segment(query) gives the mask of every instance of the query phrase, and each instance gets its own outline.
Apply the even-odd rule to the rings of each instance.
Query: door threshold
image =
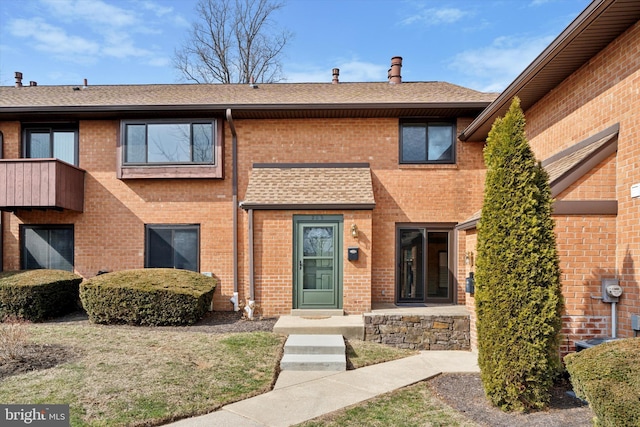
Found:
[[[343,316],[345,312],[341,309],[291,309],[291,316],[310,317],[322,317]]]

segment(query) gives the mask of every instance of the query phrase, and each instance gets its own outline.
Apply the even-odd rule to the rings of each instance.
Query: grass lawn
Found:
[[[361,404],[325,415],[298,425],[300,427],[386,427],[391,426],[414,427],[465,427],[478,426],[476,424],[440,401],[428,388],[424,381],[411,386],[382,395]]]
[[[284,338],[275,334],[263,332],[228,334],[207,334],[195,332],[161,330],[157,328],[145,328],[93,325],[84,323],[75,325],[63,324],[27,324],[30,342],[70,348],[76,355],[69,360],[52,368],[8,377],[0,382],[0,403],[65,403],[71,406],[71,426],[118,426],[142,424],[156,424],[177,418],[209,412],[229,403],[268,391],[274,380]]]
[[[28,341],[41,347],[42,355],[62,350],[67,355],[64,360],[52,367],[6,377],[0,381],[0,403],[60,404],[71,404],[71,426],[118,426],[157,425],[176,419],[211,412],[229,403],[269,391],[275,379],[284,341],[283,336],[267,332],[253,332],[226,334],[213,334],[148,327],[108,326],[79,322],[69,323],[23,324]],[[368,342],[352,341],[346,346],[350,363],[355,368],[416,354],[415,351],[396,349]]]

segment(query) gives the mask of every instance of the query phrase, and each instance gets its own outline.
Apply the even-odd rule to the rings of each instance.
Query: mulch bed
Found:
[[[481,425],[496,427],[585,427],[592,426],[593,412],[580,400],[570,396],[566,392],[570,390],[570,386],[567,382],[563,381],[556,385],[552,391],[549,410],[524,414],[518,413],[506,413],[497,408],[493,407],[485,396],[479,374],[442,374],[428,382],[430,389],[443,401],[470,419]]]

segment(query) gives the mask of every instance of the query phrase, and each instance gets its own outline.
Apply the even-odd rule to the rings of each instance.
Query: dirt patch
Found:
[[[12,359],[4,360],[0,362],[0,381],[10,376],[17,375],[37,370],[49,369],[58,365],[64,363],[74,360],[80,355],[72,348],[56,345],[26,344],[22,356]]]
[[[581,401],[566,394],[570,387],[566,381],[559,382],[553,389],[549,410],[525,414],[513,413],[506,413],[497,408],[493,407],[485,396],[479,374],[443,374],[433,379],[428,382],[431,389],[439,398],[452,407],[477,423],[494,427],[576,427],[591,426],[594,415],[590,408]]]

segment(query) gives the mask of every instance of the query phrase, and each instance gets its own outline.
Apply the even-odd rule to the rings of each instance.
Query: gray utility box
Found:
[[[609,341],[616,340],[620,338],[606,337],[597,337],[586,340],[578,341],[575,342],[576,353],[581,351]]]
[[[619,302],[619,297],[622,293],[622,289],[619,284],[619,280],[614,278],[606,278],[602,280],[602,301],[606,303],[615,303]]]

